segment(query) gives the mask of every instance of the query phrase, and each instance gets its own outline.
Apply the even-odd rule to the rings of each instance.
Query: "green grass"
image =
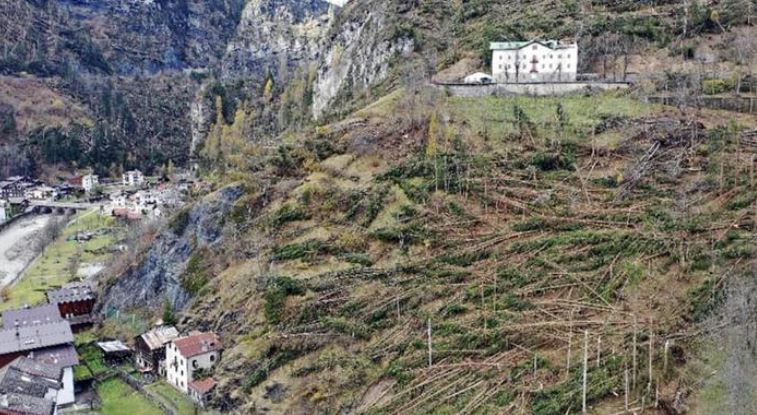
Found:
[[[566,128],[578,133],[589,134],[604,116],[610,115],[623,118],[636,118],[645,116],[654,111],[655,105],[641,102],[630,97],[607,93],[593,96],[545,97],[494,97],[472,98],[453,97],[448,100],[449,108],[455,120],[468,123],[474,131],[484,132],[493,139],[500,139],[518,133],[514,115],[514,107],[519,106],[540,131],[552,133],[557,130],[557,104],[562,104],[567,120]]]
[[[93,344],[78,347],[77,351],[79,355],[81,363],[82,364],[88,367],[92,375],[97,376],[102,374],[110,370],[104,361],[102,351]]]
[[[195,406],[188,396],[183,394],[172,386],[165,382],[162,381],[146,386],[146,389],[168,406],[174,408],[178,415],[195,415]]]
[[[103,415],[131,415],[135,414],[146,415],[163,415],[163,412],[156,406],[125,383],[117,378],[112,378],[98,384],[96,390],[101,399],[102,405],[99,412]]]
[[[21,307],[27,304],[32,305],[45,302],[45,290],[57,287],[71,281],[70,262],[71,258],[77,258],[80,265],[87,264],[107,263],[112,258],[110,254],[97,251],[106,250],[116,242],[118,231],[96,236],[90,240],[82,243],[67,239],[82,231],[94,231],[113,228],[116,224],[113,218],[101,216],[91,211],[78,214],[74,221],[64,228],[60,236],[44,250],[41,254],[29,267],[20,280],[9,289],[9,300],[0,304],[0,311]]]

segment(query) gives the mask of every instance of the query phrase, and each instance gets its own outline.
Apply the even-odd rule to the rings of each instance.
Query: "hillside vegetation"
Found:
[[[698,325],[720,301],[721,287],[752,273],[756,189],[753,174],[754,143],[741,132],[756,125],[753,119],[714,111],[681,112],[673,108],[645,104],[629,94],[552,98],[449,98],[437,91],[400,91],[357,113],[354,119],[324,127],[296,144],[282,146],[266,161],[264,171],[247,177],[248,193],[230,215],[225,243],[198,258],[196,269],[206,281],[182,325],[219,329],[232,345],[216,373],[222,383],[214,402],[222,409],[318,412],[338,409],[371,413],[509,412],[522,407],[540,415],[580,411],[584,342],[588,340],[588,402],[602,414],[623,409],[624,369],[630,372],[629,405],[676,406],[697,387],[681,365],[693,356],[689,336],[699,336]],[[432,332],[432,366],[428,367],[428,324]]]
[[[194,148],[203,178],[215,190],[172,219],[157,239],[131,254],[128,269],[105,278],[106,292],[128,297],[134,287],[147,310],[122,299],[106,298],[105,303],[130,305],[138,316],[162,313],[154,305],[174,303],[181,329],[217,330],[228,348],[212,376],[220,382],[211,401],[213,408],[232,413],[506,413],[561,414],[581,412],[584,392],[589,411],[601,414],[654,409],[659,412],[750,413],[756,401],[749,374],[757,370],[747,357],[753,352],[754,301],[749,287],[754,283],[757,206],[755,116],[702,108],[702,95],[754,94],[754,58],[753,37],[752,2],[588,1],[354,1],[335,16],[316,63],[272,71],[259,79],[206,79],[200,91],[208,126]],[[488,41],[533,38],[578,39],[583,71],[618,80],[633,74],[637,82],[629,91],[546,98],[514,97],[460,98],[426,82],[438,72],[450,79],[487,66]],[[678,107],[649,104],[649,94],[676,98]],[[222,199],[231,209],[202,208]]]

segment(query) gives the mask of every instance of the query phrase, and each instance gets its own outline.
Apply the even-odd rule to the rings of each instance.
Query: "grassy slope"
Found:
[[[675,367],[662,374],[661,338],[684,331],[711,307],[713,287],[722,283],[726,271],[739,276],[754,253],[748,230],[756,191],[749,188],[747,157],[736,145],[735,132],[717,127],[727,117],[754,127],[754,119],[707,111],[686,115],[669,108],[644,105],[629,95],[565,98],[562,127],[557,116],[557,100],[524,98],[450,99],[438,97],[434,105],[438,120],[436,156],[428,157],[427,128],[402,130],[402,114],[414,105],[394,96],[360,113],[369,122],[332,137],[349,149],[356,139],[374,144],[356,154],[303,163],[305,180],[274,193],[279,195],[261,213],[241,206],[234,218],[240,229],[249,229],[245,243],[263,247],[262,257],[242,258],[212,281],[190,317],[189,324],[209,324],[231,310],[239,316],[236,325],[217,323],[231,345],[218,372],[225,404],[252,404],[273,409],[316,411],[339,407],[371,412],[500,412],[523,406],[538,414],[564,413],[580,404],[580,363],[584,330],[588,330],[593,363],[597,344],[601,344],[600,365],[590,367],[589,402],[603,405],[599,411],[620,409],[611,393],[621,393],[622,366],[632,366],[631,338],[637,332],[638,379],[631,398],[634,406],[645,392],[648,334],[654,333],[653,384],[661,384],[662,400],[672,399],[671,386],[686,376]],[[648,171],[623,199],[618,197],[638,162],[655,142],[662,143]],[[434,328],[434,368],[426,369],[426,325],[429,318]],[[688,130],[684,115],[702,123],[706,130]],[[282,397],[269,391],[277,382],[285,386]],[[516,121],[514,106],[523,109],[522,123]],[[246,202],[259,207],[255,193]],[[239,256],[231,244],[225,254]],[[565,371],[570,346],[571,371]]]

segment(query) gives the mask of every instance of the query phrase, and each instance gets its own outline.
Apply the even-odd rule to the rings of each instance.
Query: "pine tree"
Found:
[[[176,322],[176,316],[171,303],[168,299],[165,299],[163,306],[163,311],[162,318],[164,325],[174,325]]]

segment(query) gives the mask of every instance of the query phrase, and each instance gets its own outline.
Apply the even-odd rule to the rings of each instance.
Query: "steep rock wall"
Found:
[[[138,265],[129,270],[111,286],[105,289],[102,308],[105,312],[113,309],[150,308],[157,309],[167,298],[178,311],[190,305],[191,297],[182,284],[181,277],[194,250],[200,247],[209,247],[222,242],[222,227],[224,218],[236,201],[243,193],[241,185],[231,185],[205,197],[190,208],[186,214],[174,219],[175,223],[162,231]]]
[[[391,59],[400,56],[407,56],[414,51],[414,40],[395,32],[392,20],[394,13],[391,2],[373,1],[371,2],[356,2],[348,5],[344,10],[340,22],[335,25],[324,47],[319,65],[313,99],[313,116],[317,119],[323,116],[339,96],[366,89],[383,80],[388,76]]]

